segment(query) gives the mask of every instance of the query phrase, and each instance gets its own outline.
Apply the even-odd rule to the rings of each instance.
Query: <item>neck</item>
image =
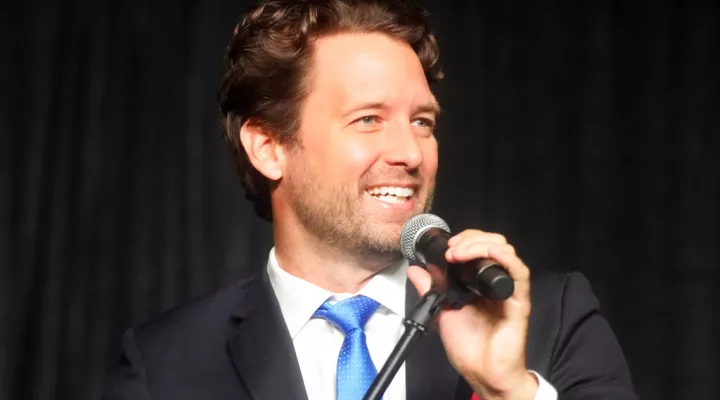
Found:
[[[330,244],[306,232],[290,232],[277,224],[274,228],[275,254],[279,265],[282,269],[291,274],[333,293],[356,293],[377,273],[390,266],[397,264],[400,260],[399,255],[377,254],[357,254]]]

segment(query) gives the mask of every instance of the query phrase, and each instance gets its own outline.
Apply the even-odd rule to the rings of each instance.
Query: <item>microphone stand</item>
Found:
[[[408,356],[413,346],[417,341],[421,334],[425,335],[430,324],[434,321],[435,317],[440,310],[442,304],[446,295],[442,295],[431,289],[420,300],[412,311],[404,320],[405,331],[365,395],[362,400],[380,400],[389,385],[399,369]]]

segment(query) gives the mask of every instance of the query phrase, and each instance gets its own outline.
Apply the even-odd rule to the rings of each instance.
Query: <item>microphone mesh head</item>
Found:
[[[436,215],[430,214],[421,214],[412,218],[405,223],[402,229],[400,239],[400,248],[402,253],[410,263],[410,265],[425,264],[425,260],[416,253],[416,244],[418,239],[427,229],[434,228],[438,228],[450,233],[450,229],[446,222]]]

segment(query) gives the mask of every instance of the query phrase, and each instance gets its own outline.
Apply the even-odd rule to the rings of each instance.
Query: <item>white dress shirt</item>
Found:
[[[268,275],[293,343],[307,394],[309,400],[336,400],[336,378],[337,358],[345,336],[325,320],[320,318],[311,318],[315,311],[327,300],[333,303],[360,294],[369,297],[382,304],[368,321],[365,327],[368,348],[374,364],[379,371],[404,331],[403,320],[405,313],[406,270],[407,262],[384,270],[376,275],[357,293],[332,293],[302,279],[290,274],[278,266],[274,247],[270,253],[267,268]],[[406,400],[405,366],[403,365],[399,370],[383,396],[384,400]],[[539,375],[535,373],[540,383],[534,400],[557,400],[556,390]]]

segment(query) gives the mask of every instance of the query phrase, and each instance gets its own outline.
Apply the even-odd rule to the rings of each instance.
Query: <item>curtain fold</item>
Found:
[[[624,349],[642,398],[715,398],[720,328],[714,307],[720,303],[718,183],[720,112],[720,9],[714,1],[552,2],[425,0],[439,38],[446,79],[435,88],[444,110],[439,126],[440,166],[435,213],[444,217],[455,231],[472,227],[506,234],[532,269],[577,270],[588,276]],[[260,221],[244,196],[222,136],[215,97],[223,69],[223,53],[233,27],[248,2],[215,0],[172,2],[59,0],[37,4],[8,3],[2,17],[0,80],[0,280],[2,284],[0,338],[0,399],[95,399],[101,396],[106,369],[115,362],[122,331],[200,294],[231,283],[262,268],[272,243],[271,225]]]

